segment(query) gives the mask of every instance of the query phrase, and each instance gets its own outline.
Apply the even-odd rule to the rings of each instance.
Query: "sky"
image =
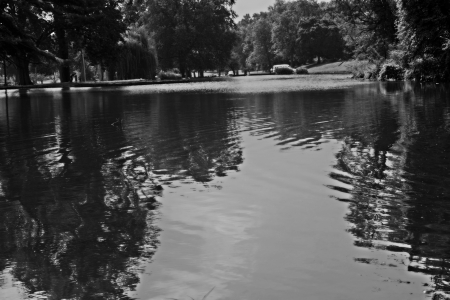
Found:
[[[236,3],[234,7],[235,12],[238,14],[238,20],[240,20],[244,15],[248,13],[248,14],[253,15],[254,13],[258,13],[262,11],[267,11],[267,8],[275,3],[275,0],[236,0]],[[327,2],[330,0],[320,0],[319,2],[323,1]]]
[[[244,15],[248,13],[248,14],[253,15],[254,13],[258,13],[262,11],[267,11],[267,8],[275,3],[275,0],[236,0],[236,5],[235,3],[234,9],[238,15],[238,19],[241,19]]]

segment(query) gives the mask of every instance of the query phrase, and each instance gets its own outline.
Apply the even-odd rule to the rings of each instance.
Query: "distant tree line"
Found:
[[[322,59],[347,59],[352,58],[370,63],[362,66],[376,66],[369,68],[363,68],[357,76],[371,76],[380,79],[414,79],[424,81],[441,81],[450,79],[450,1],[446,0],[333,0],[327,3],[313,0],[297,0],[291,1],[277,0],[266,12],[244,16],[238,24],[238,41],[232,52],[230,67],[250,70],[255,68],[268,70],[274,63],[288,63],[292,65],[300,65],[314,62],[319,64]]]
[[[238,24],[238,41],[233,50],[230,68],[249,70],[257,69],[268,70],[276,63],[288,63],[292,66],[315,62],[321,62],[322,58],[331,59],[340,59],[350,55],[350,53],[346,46],[340,20],[331,11],[335,7],[331,4],[309,0],[288,1],[277,0],[273,6],[269,7],[268,11],[252,15],[245,15]]]
[[[39,79],[36,74],[53,75],[57,73],[61,82],[69,82],[75,70],[82,80],[103,79],[103,74],[108,74],[108,79],[154,78],[158,70],[173,70],[184,77],[190,77],[194,71],[201,77],[206,70],[269,70],[274,64],[287,63],[296,66],[320,62],[324,59],[333,60],[354,58],[377,66],[371,73],[381,79],[448,80],[450,73],[450,2],[445,0],[333,0],[327,3],[314,0],[277,0],[266,12],[244,16],[235,24],[236,15],[233,10],[234,0],[0,0],[0,49],[1,69],[14,74],[19,84],[30,84]]]

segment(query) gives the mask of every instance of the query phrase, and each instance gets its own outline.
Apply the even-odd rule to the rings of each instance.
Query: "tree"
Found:
[[[119,55],[119,44],[118,42],[122,40],[122,35],[126,29],[126,25],[122,21],[122,13],[117,8],[117,2],[111,1],[105,5],[101,11],[94,13],[99,15],[90,27],[83,32],[83,43],[82,47],[86,49],[86,52],[93,64],[99,64],[101,67],[101,74],[103,74],[103,70],[108,67],[113,78],[114,72],[113,67]]]
[[[138,78],[153,79],[156,72],[156,51],[153,38],[149,35],[149,31],[143,27],[135,28],[131,27],[124,36],[124,40],[119,47],[119,56],[116,63],[113,66],[115,71],[117,71],[117,79],[133,79]],[[114,73],[111,70],[110,73]]]
[[[372,58],[387,58],[391,46],[397,44],[396,25],[397,19],[396,15],[397,11],[396,4],[396,0],[335,0],[338,8],[347,22],[358,28],[357,30],[358,34],[355,40],[357,53],[362,53],[367,54]]]
[[[236,33],[237,35],[237,40],[233,49],[231,55],[230,69],[234,70],[239,69],[243,70],[246,75],[249,68],[249,64],[247,64],[247,60],[253,50],[252,41],[251,37],[252,33],[251,31],[253,20],[248,13],[243,18],[237,25],[237,29]]]
[[[120,0],[93,0],[89,1],[77,0],[47,0],[52,2],[53,27],[56,39],[56,43],[58,51],[58,56],[68,62],[60,66],[60,76],[61,82],[66,82],[70,81],[70,64],[68,64],[70,43],[75,47],[82,48],[87,47],[92,60],[112,60],[110,54],[114,52],[112,48],[116,46],[120,39],[120,34],[124,32],[125,28],[119,9]],[[77,40],[82,42],[75,43]]]
[[[44,50],[40,47],[43,43],[50,35],[52,31],[49,21],[47,19],[46,9],[50,7],[47,2],[34,0],[27,1],[23,0],[5,0],[0,2],[0,47],[3,58],[9,60],[15,65],[18,83],[24,85],[32,84],[29,74],[29,62],[39,62],[41,58],[45,58],[60,62],[63,62],[52,53]]]
[[[248,59],[249,64],[256,64],[263,67],[263,69],[268,70],[272,67],[275,56],[273,49],[272,34],[272,30],[271,25],[267,17],[261,17],[256,20],[252,27],[252,34],[253,50]]]
[[[233,19],[235,14],[231,7],[235,4],[235,0],[188,0],[184,1],[172,0],[161,1],[157,0],[147,0],[148,13],[141,19],[144,23],[148,23],[155,32],[155,39],[157,43],[158,58],[162,68],[170,68],[178,66],[183,76],[188,75],[190,68],[195,67],[201,72],[207,68],[223,65],[227,62],[236,37],[233,30],[235,26]]]
[[[445,0],[427,1],[422,1],[412,0],[410,1],[398,0],[399,29],[398,33],[401,47],[407,52],[408,58],[411,63],[417,59],[422,60],[422,68],[421,72],[428,72],[436,79],[450,78],[450,2]]]
[[[312,18],[308,20],[300,23],[298,34],[298,57],[302,57],[307,60],[309,60],[317,56],[318,60],[318,64],[322,58],[337,59],[343,57],[344,45],[344,41],[338,27],[333,21],[326,19],[320,19]]]
[[[93,47],[97,51],[91,51],[97,56],[101,55],[105,56],[112,51],[110,45],[117,43],[121,33],[126,28],[120,25],[122,18],[118,12],[118,5],[121,0],[93,0],[89,1],[77,0],[2,0],[0,4],[0,48],[4,50],[4,56],[10,58],[16,66],[19,84],[32,84],[29,75],[29,63],[40,63],[42,58],[50,59],[59,63],[61,81],[66,82],[70,80],[70,72],[69,49],[72,45],[81,47],[89,45],[89,36],[97,46]],[[82,40],[82,44],[74,42]],[[55,54],[49,50],[55,49]]]
[[[284,60],[288,61],[291,65],[294,63],[295,57],[297,51],[297,47],[298,19],[294,11],[288,10],[280,14],[276,20],[273,26],[272,32],[274,47],[276,50],[276,55],[280,56]]]

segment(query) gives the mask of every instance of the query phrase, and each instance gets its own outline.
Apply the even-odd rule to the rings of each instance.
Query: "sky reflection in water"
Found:
[[[37,92],[0,98],[0,269],[0,297],[13,299],[17,296],[54,299],[123,299],[200,298],[214,287],[208,299],[335,299],[424,298],[423,290],[448,291],[449,228],[450,110],[448,88],[441,86],[416,86],[406,83],[375,83],[344,89],[316,91],[296,91],[295,82],[288,78],[280,83],[280,90],[290,82],[290,92],[272,94],[269,88],[263,93],[237,93],[208,84],[200,88],[176,86],[171,93],[151,93],[147,87],[108,91],[60,92]],[[156,180],[164,186],[163,193],[150,189]],[[154,194],[162,205],[148,200]]]

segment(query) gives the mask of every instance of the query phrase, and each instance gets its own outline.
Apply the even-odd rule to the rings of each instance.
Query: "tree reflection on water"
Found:
[[[143,264],[147,260],[151,260],[159,244],[158,238],[160,230],[156,225],[159,190],[157,184],[165,182],[160,169],[176,169],[185,177],[204,182],[209,181],[214,176],[224,176],[229,169],[236,169],[243,159],[235,138],[228,136],[227,108],[223,111],[215,107],[206,107],[206,113],[212,117],[201,126],[216,126],[215,137],[207,132],[191,132],[188,127],[197,119],[186,120],[178,126],[174,123],[185,111],[173,110],[170,119],[150,119],[130,119],[135,112],[119,96],[106,99],[104,94],[40,93],[32,96],[24,94],[9,101],[8,119],[0,118],[0,269],[9,271],[16,283],[32,298],[46,297],[51,299],[128,299],[127,292],[134,289],[138,283]],[[155,101],[145,101],[146,113],[152,114],[152,109],[175,109]],[[179,131],[174,135],[180,137],[169,141],[160,138],[168,131]],[[2,131],[7,123],[9,132]],[[192,139],[197,139],[199,143],[192,143]],[[178,172],[171,172],[173,178]]]
[[[343,145],[336,155],[337,162],[330,176],[341,183],[329,187],[345,194],[340,200],[350,203],[346,218],[352,225],[349,231],[355,238],[355,246],[409,253],[409,262],[405,263],[410,271],[430,274],[433,278],[433,291],[449,292],[450,218],[449,202],[450,196],[450,113],[449,92],[445,87],[421,86],[404,83],[379,83],[344,90],[245,95],[245,101],[229,101],[230,96],[223,93],[200,93],[136,94],[118,91],[108,92],[35,93],[12,97],[8,103],[8,113],[0,116],[0,269],[11,274],[32,297],[46,296],[50,299],[127,299],[127,292],[136,288],[145,260],[151,260],[159,245],[158,202],[162,192],[155,187],[198,182],[206,185],[216,177],[238,170],[244,159],[240,131],[246,131],[261,139],[274,139],[281,150],[300,149],[320,150],[323,143],[339,140]],[[6,102],[0,99],[0,111],[5,112]],[[356,261],[371,263],[370,259]]]
[[[350,211],[346,217],[354,226],[349,230],[357,239],[354,245],[363,247],[383,249],[396,252],[407,252],[410,256],[408,270],[432,275],[434,286],[431,290],[450,293],[450,275],[449,269],[450,247],[450,128],[449,91],[444,87],[424,87],[390,83],[380,86],[385,98],[368,101],[358,101],[359,95],[355,94],[353,100],[349,99],[344,111],[344,119],[347,123],[344,141],[342,149],[337,155],[337,164],[335,168],[341,172],[332,172],[331,177],[352,186],[352,189],[337,187],[330,187],[349,194],[350,198],[340,199],[349,202]]]

